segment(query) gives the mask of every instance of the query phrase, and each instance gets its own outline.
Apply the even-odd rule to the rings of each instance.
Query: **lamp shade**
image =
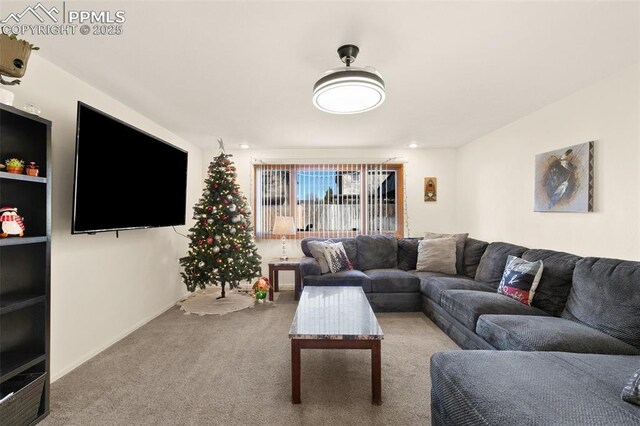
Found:
[[[287,216],[276,216],[274,225],[272,233],[275,235],[296,235],[296,229],[293,217]]]

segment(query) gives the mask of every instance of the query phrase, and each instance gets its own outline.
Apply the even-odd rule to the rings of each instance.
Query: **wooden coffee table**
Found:
[[[310,286],[304,287],[289,334],[291,341],[292,395],[292,403],[297,404],[301,403],[300,383],[301,379],[301,349],[371,349],[372,399],[372,404],[381,405],[381,342],[384,336],[379,324],[361,287],[340,287]]]

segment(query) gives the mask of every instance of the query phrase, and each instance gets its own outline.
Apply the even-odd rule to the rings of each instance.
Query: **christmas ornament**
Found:
[[[203,245],[203,241],[201,240],[200,239],[197,243],[198,246],[202,246]]]
[[[212,250],[213,250],[214,253],[219,253],[220,249],[218,246],[214,246]]]
[[[226,247],[224,248],[228,250],[231,246],[228,244],[227,243],[224,247]]]
[[[2,232],[0,233],[0,237],[5,238],[11,235],[15,235],[21,237],[24,235],[25,227],[22,221],[22,219],[17,213],[18,209],[13,207],[2,207],[0,210],[0,221],[2,225]]]
[[[228,202],[227,200],[223,200],[222,202],[225,206],[226,204],[227,206]]]
[[[208,224],[212,224],[213,223],[213,219],[208,219],[207,222]]]
[[[205,266],[205,262],[201,261],[202,262],[199,262],[198,266],[201,268]]]
[[[220,241],[221,238],[220,235],[215,235],[214,238],[216,241]]]
[[[213,242],[213,238],[212,237],[208,237],[207,239],[207,243],[210,244],[214,243]]]
[[[208,196],[210,195],[210,191],[205,189],[203,193],[204,196]]]
[[[211,207],[213,206],[207,206],[206,209],[208,212],[211,212],[213,208]]]
[[[233,263],[234,261],[234,259],[232,258],[228,258],[227,261],[229,263]]]
[[[232,228],[234,227],[230,228],[229,232],[232,234],[235,234],[237,232],[236,229],[237,228]]]
[[[228,210],[231,212],[235,212],[237,208],[238,207],[234,204],[230,204],[232,205],[229,205]]]
[[[235,244],[234,247],[234,249],[238,250],[240,247],[240,245],[239,244]]]
[[[216,259],[216,263],[222,263],[222,259],[218,259],[220,258]]]
[[[239,223],[237,222],[241,221],[241,217],[239,216],[234,216],[231,221],[233,222],[231,223]]]
[[[233,196],[229,195],[227,197],[228,200],[233,200]]]

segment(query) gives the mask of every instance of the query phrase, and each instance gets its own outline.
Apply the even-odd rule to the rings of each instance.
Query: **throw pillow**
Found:
[[[335,273],[344,270],[349,270],[353,269],[353,267],[347,256],[346,252],[342,243],[338,242],[333,244],[326,244],[324,248],[324,255],[329,268],[332,273]]]
[[[331,272],[324,255],[324,249],[327,244],[333,243],[333,241],[329,240],[324,242],[318,241],[312,241],[308,242],[308,246],[309,250],[314,258],[318,263],[321,269],[321,274],[325,274]]]
[[[535,262],[530,262],[512,255],[508,255],[506,266],[498,288],[498,293],[508,296],[526,305],[530,306],[543,271],[543,262],[539,260]]]
[[[464,274],[465,267],[464,262],[464,251],[466,240],[468,236],[468,233],[451,234],[439,233],[425,232],[425,239],[452,238],[456,240],[456,268],[457,274],[462,275]]]
[[[640,406],[640,368],[632,375],[627,384],[624,388],[621,396],[624,401]]]
[[[416,267],[416,271],[437,272],[452,275],[456,275],[456,240],[452,238],[440,238],[436,239],[426,239],[419,242],[418,249],[418,254]]]

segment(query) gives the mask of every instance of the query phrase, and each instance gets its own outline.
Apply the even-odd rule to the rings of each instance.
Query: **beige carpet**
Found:
[[[177,303],[181,310],[188,314],[205,315],[209,314],[218,315],[223,315],[232,312],[254,307],[255,303],[271,303],[267,301],[263,302],[256,302],[250,294],[245,292],[239,292],[236,289],[232,290],[227,289],[225,293],[225,298],[221,299],[217,299],[221,294],[221,287],[210,286],[204,289],[199,289]]]
[[[279,292],[274,303],[223,315],[185,315],[176,306],[54,383],[51,388],[51,413],[42,425],[210,425],[359,425],[386,424],[403,425],[430,424],[429,356],[436,352],[458,347],[421,313],[382,313],[377,315],[385,335],[382,347],[382,406],[371,405],[370,352],[354,350],[302,350],[302,405],[290,404],[290,349],[288,332],[296,307],[292,292]]]

